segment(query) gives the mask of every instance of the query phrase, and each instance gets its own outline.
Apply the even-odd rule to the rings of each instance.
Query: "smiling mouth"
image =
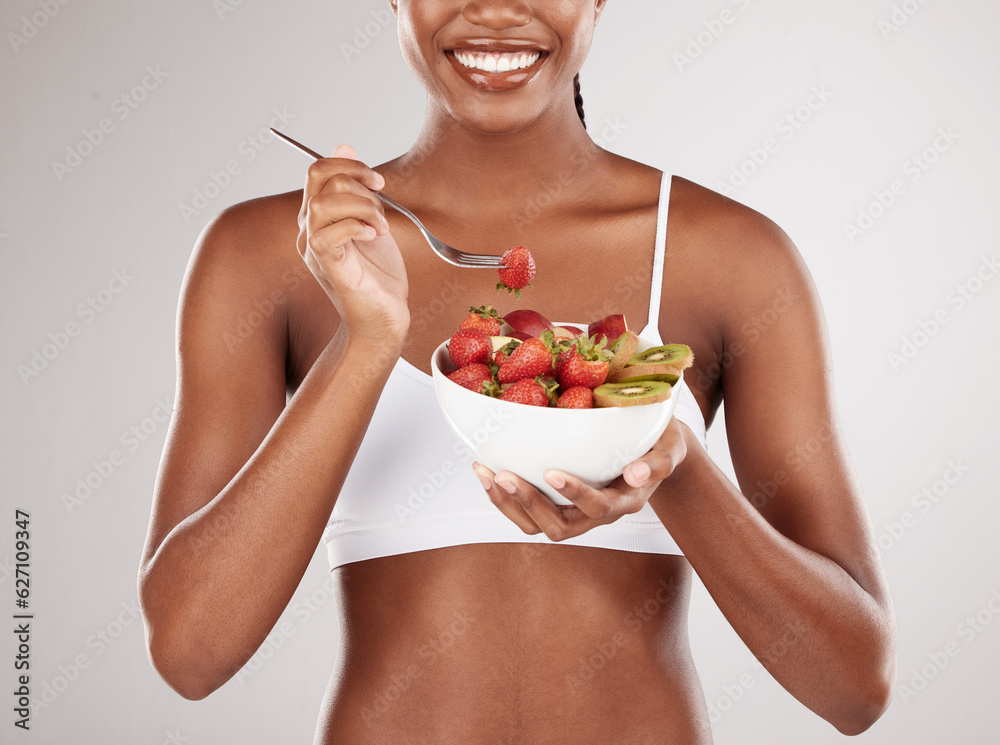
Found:
[[[466,69],[495,74],[515,72],[529,68],[539,61],[545,54],[539,50],[531,50],[523,52],[476,52],[460,49],[454,49],[449,52],[460,65]]]

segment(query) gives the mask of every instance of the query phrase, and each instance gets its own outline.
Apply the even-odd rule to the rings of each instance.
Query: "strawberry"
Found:
[[[447,374],[448,378],[458,384],[468,389],[478,393],[484,393],[484,385],[490,390],[493,385],[493,374],[490,367],[481,363],[472,363]]]
[[[468,316],[464,319],[460,325],[460,329],[471,328],[477,328],[483,330],[488,336],[496,336],[500,335],[502,324],[498,312],[490,305],[477,307],[470,306]]]
[[[560,344],[560,350],[557,354],[554,366],[554,371],[557,377],[560,375],[563,366],[575,347],[575,344],[573,347]]]
[[[501,261],[506,267],[498,270],[500,280],[497,284],[497,292],[504,288],[513,293],[519,299],[521,289],[527,286],[531,288],[530,281],[535,275],[535,262],[529,251],[521,245],[507,250],[502,256]]]
[[[558,384],[551,380],[544,382],[540,375],[534,378],[524,378],[516,381],[501,394],[501,400],[535,406],[548,407],[552,406],[555,400],[554,391]]]
[[[461,368],[473,363],[489,363],[492,359],[492,342],[489,335],[479,329],[461,329],[452,336],[448,344],[449,356],[456,367]]]
[[[539,337],[532,337],[519,344],[499,368],[498,378],[501,383],[509,383],[525,378],[529,378],[553,372],[554,354],[552,347]]]
[[[494,355],[494,364],[500,366],[520,344],[520,340],[513,339],[503,346],[497,349]]]
[[[575,386],[564,391],[558,398],[556,404],[557,408],[564,408],[587,409],[593,408],[593,390],[584,386]]]
[[[558,375],[561,386],[565,390],[578,386],[583,386],[593,389],[604,383],[608,374],[609,360],[614,356],[605,348],[606,342],[605,338],[596,344],[582,334],[576,338],[561,366]]]

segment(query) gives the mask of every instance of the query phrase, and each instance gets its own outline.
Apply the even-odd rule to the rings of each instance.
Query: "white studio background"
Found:
[[[325,153],[347,141],[372,165],[404,153],[419,130],[425,95],[403,64],[386,1],[264,3],[259,0],[180,0],[170,3],[67,0],[7,0],[0,11],[2,96],[0,247],[3,258],[3,441],[0,600],[6,619],[14,614],[14,509],[31,513],[31,692],[37,703],[28,734],[13,727],[16,641],[8,631],[1,644],[4,702],[0,741],[22,743],[310,743],[337,643],[337,615],[321,547],[284,617],[248,668],[204,701],[188,702],[169,689],[148,664],[136,608],[135,576],[174,387],[174,321],[179,288],[194,241],[207,221],[230,203],[301,187],[307,160],[283,144],[254,138],[272,123]],[[997,387],[1000,280],[995,280],[997,244],[987,205],[997,200],[1000,67],[994,45],[1000,5],[972,0],[845,0],[836,4],[767,0],[698,1],[610,0],[581,78],[590,132],[611,150],[727,192],[775,220],[795,239],[820,289],[830,329],[842,422],[869,505],[899,616],[899,678],[892,708],[859,742],[920,744],[991,742],[1000,723],[995,704],[1000,678],[1000,558],[994,537],[998,520]],[[762,672],[699,585],[691,614],[692,643],[720,745],[834,743],[843,738]],[[729,469],[722,418],[711,433],[712,454]]]

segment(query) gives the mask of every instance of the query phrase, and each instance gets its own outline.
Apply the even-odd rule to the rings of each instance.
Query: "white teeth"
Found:
[[[505,72],[523,69],[532,65],[540,58],[541,53],[537,51],[522,53],[484,53],[455,50],[454,54],[456,59],[465,67],[493,73],[498,72]]]

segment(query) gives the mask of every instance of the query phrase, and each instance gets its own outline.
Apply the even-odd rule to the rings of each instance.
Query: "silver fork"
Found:
[[[410,219],[417,227],[434,251],[445,261],[455,266],[466,268],[506,268],[506,264],[501,264],[501,256],[493,255],[471,254],[460,251],[442,242],[427,230],[417,217],[404,207],[385,195],[376,191],[375,195],[384,203],[395,209]],[[289,144],[317,160],[323,157],[314,151],[271,127],[272,133]]]

